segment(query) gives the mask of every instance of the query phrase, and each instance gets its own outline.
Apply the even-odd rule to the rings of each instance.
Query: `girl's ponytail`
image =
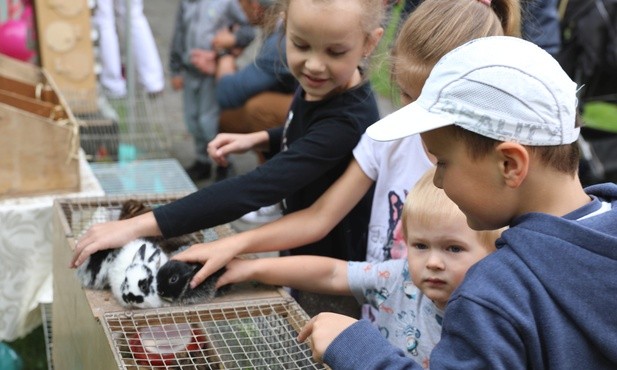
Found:
[[[501,23],[504,35],[519,37],[521,36],[521,9],[519,0],[492,0],[490,6],[497,16]]]

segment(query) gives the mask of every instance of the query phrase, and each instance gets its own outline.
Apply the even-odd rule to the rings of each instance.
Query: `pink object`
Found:
[[[28,33],[33,33],[32,14],[32,5],[25,1],[23,11],[19,19],[11,19],[1,24],[0,25],[0,53],[4,54],[23,61],[29,61],[35,55],[35,51],[28,47],[34,35]]]

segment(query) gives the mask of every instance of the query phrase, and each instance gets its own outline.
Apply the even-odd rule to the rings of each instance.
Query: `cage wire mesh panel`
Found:
[[[153,209],[186,195],[177,194],[130,196],[112,196],[76,199],[58,199],[54,205],[54,264],[53,336],[52,355],[55,368],[96,369],[106,370],[114,368],[127,369],[318,369],[325,368],[312,362],[309,346],[296,341],[297,334],[309,317],[293,299],[280,288],[251,283],[234,285],[222,295],[205,304],[147,309],[128,310],[118,304],[110,291],[83,289],[75,276],[75,271],[66,267],[78,237],[93,224],[118,218],[123,205],[127,200],[136,200]],[[195,243],[214,240],[235,233],[229,225],[222,225],[189,235]]]
[[[40,305],[44,333],[44,337],[48,370],[53,370],[52,351],[51,353],[52,341],[52,305],[49,303],[44,303]]]
[[[124,195],[115,195],[103,197],[91,198],[86,198],[78,200],[59,200],[58,204],[62,210],[64,220],[67,224],[68,230],[65,230],[66,235],[78,237],[94,224],[118,219],[123,205],[127,200],[139,200],[146,206],[153,209],[178,199],[189,193],[185,192],[176,192],[178,193],[154,194]],[[196,243],[213,240],[233,234],[233,231],[227,224],[216,228],[208,229],[201,232],[190,234]]]
[[[89,161],[130,161],[138,159],[157,159],[170,157],[171,147],[170,131],[167,123],[166,102],[161,96],[153,97],[142,91],[138,91],[134,94],[121,98],[110,99],[101,94],[88,98],[76,93],[66,92],[67,99],[80,126],[80,143],[86,154]]]
[[[112,342],[113,351],[120,368],[127,369],[157,368],[164,369],[326,369],[323,365],[313,362],[310,347],[305,343],[300,343],[295,339],[299,331],[309,318],[296,302],[290,298],[276,299],[201,305],[190,308],[180,307],[119,313],[109,313],[104,316],[103,326]]]
[[[155,194],[189,192],[195,192],[197,188],[179,162],[175,159],[155,159],[153,160],[143,160],[124,163],[120,162],[108,163],[110,162],[94,162],[90,164],[91,169],[99,181],[106,194],[112,195],[119,194]]]

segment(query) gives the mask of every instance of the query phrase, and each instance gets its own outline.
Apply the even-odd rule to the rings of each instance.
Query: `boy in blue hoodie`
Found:
[[[498,250],[472,267],[458,289],[452,294],[445,311],[441,340],[431,354],[430,369],[617,369],[617,294],[617,195],[617,185],[603,184],[583,189],[578,177],[578,138],[576,86],[551,56],[533,44],[516,38],[496,36],[474,40],[448,53],[433,69],[417,101],[384,118],[366,131],[375,140],[393,140],[420,132],[428,151],[438,159],[438,168],[433,181],[464,211],[470,228],[480,230],[509,226],[497,243]],[[385,341],[369,323],[329,313],[315,316],[300,333],[299,341],[309,337],[315,356],[335,369],[419,369],[423,368]]]

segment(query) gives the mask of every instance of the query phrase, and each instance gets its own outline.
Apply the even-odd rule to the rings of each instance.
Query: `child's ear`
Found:
[[[372,54],[375,48],[376,48],[384,33],[384,29],[382,27],[378,27],[369,34],[365,43],[365,45],[364,56],[367,57]]]
[[[509,142],[504,142],[497,145],[495,149],[499,163],[499,169],[506,185],[512,188],[516,188],[519,187],[526,177],[529,169],[529,154],[525,147],[517,143]]]

